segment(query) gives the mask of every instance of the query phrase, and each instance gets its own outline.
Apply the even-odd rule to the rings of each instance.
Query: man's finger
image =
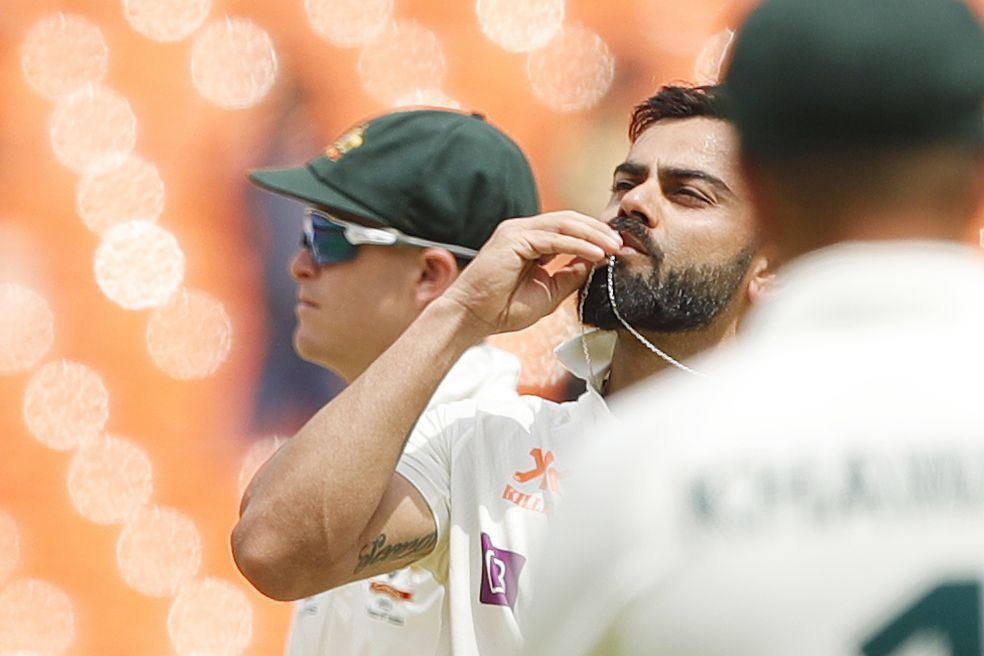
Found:
[[[516,245],[518,254],[525,260],[539,260],[542,256],[561,254],[572,255],[593,262],[599,262],[605,259],[610,252],[614,252],[617,248],[612,244],[603,244],[593,243],[584,239],[556,233],[541,231],[530,231],[523,234],[521,240]]]
[[[552,280],[557,294],[562,298],[565,298],[583,286],[595,265],[594,263],[580,258],[576,258],[556,271],[552,276]]]
[[[599,238],[604,242],[614,244],[616,248],[622,246],[622,239],[618,232],[611,229],[608,224],[592,217],[574,212],[565,211],[547,214],[525,220],[527,223],[515,225],[516,229],[521,230],[539,229],[582,238],[596,243]]]

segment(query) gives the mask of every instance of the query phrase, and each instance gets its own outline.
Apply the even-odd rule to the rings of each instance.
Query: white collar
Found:
[[[554,351],[561,363],[571,374],[588,383],[588,388],[600,395],[611,365],[617,338],[616,332],[594,328],[581,334],[577,334],[561,343]],[[590,363],[585,357],[585,347],[590,359]]]

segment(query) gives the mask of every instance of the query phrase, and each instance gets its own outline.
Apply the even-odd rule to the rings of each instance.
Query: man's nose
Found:
[[[288,269],[291,276],[296,280],[308,279],[315,276],[317,272],[317,265],[314,261],[308,248],[299,247],[290,261]]]
[[[619,215],[632,216],[641,221],[649,228],[655,228],[659,222],[659,197],[657,185],[648,183],[638,185],[630,190],[623,196],[619,206]]]

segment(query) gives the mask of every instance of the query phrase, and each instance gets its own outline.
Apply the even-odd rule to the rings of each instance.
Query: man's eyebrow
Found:
[[[660,176],[682,179],[697,179],[705,181],[732,196],[735,197],[735,193],[731,189],[723,180],[705,171],[694,169],[690,169],[679,167],[660,167],[659,172]]]
[[[649,173],[649,166],[635,162],[625,161],[617,166],[614,171],[613,175],[624,174],[637,177],[647,177]]]

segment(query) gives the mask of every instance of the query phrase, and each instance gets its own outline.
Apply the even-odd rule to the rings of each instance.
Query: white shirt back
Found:
[[[550,568],[537,583],[536,611],[526,628],[528,654],[539,656],[593,654],[704,656],[981,655],[984,566],[984,269],[978,255],[960,247],[931,243],[844,245],[805,257],[785,271],[779,297],[750,320],[739,349],[705,358],[698,366],[711,375],[705,381],[670,375],[640,387],[612,405],[618,422],[590,457],[592,472],[574,485],[547,546]]]

